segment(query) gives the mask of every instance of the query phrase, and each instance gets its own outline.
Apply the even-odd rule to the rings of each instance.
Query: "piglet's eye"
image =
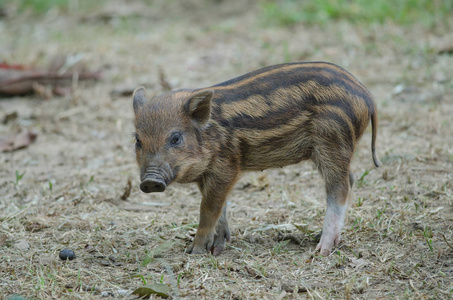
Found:
[[[172,146],[176,146],[180,144],[181,144],[182,140],[182,135],[178,132],[174,133],[173,133],[170,138],[170,143]]]
[[[140,149],[142,146],[141,140],[139,139],[137,135],[135,137],[136,143],[135,145],[137,149]]]

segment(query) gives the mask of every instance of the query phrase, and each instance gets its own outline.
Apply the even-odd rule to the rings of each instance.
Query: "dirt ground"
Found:
[[[44,67],[58,55],[80,57],[90,71],[102,71],[102,79],[95,82],[72,81],[72,93],[45,99],[38,95],[0,99],[0,137],[31,129],[38,134],[36,142],[24,149],[0,154],[0,300],[14,294],[30,299],[97,299],[105,297],[136,298],[129,293],[146,284],[165,284],[172,299],[339,299],[426,299],[453,299],[453,23],[443,22],[437,26],[380,24],[360,25],[339,20],[319,25],[296,24],[289,26],[268,25],[262,20],[260,6],[253,1],[186,1],[156,1],[153,5],[117,0],[83,12],[60,12],[53,10],[39,17],[13,10],[0,20],[0,62]],[[294,61],[320,61],[340,64],[361,80],[373,94],[379,110],[377,153],[384,166],[373,168],[370,148],[371,128],[364,135],[357,149],[352,168],[357,180],[341,242],[329,257],[321,257],[315,250],[315,235],[321,231],[326,204],[323,182],[310,163],[243,175],[228,199],[228,217],[233,237],[225,252],[218,256],[184,254],[197,227],[200,195],[195,185],[172,185],[162,194],[143,194],[139,189],[139,176],[133,149],[133,115],[131,98],[127,91],[141,85],[147,86],[149,96],[159,94],[167,88],[200,87],[212,85],[266,65]],[[63,262],[58,256],[62,248],[74,249],[77,259]],[[132,188],[126,201],[121,199],[130,178]],[[17,112],[17,119],[5,120],[12,112]]]

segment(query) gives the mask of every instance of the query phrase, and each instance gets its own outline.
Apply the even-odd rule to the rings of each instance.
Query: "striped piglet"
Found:
[[[187,253],[204,253],[209,250],[216,256],[224,250],[226,241],[231,238],[226,215],[226,198],[242,172],[277,168],[298,163],[305,160],[312,160],[324,178],[327,198],[327,207],[322,234],[316,249],[323,255],[328,255],[339,242],[347,208],[348,197],[354,182],[354,177],[350,170],[350,164],[356,146],[371,119],[372,129],[371,149],[374,163],[378,168],[379,163],[375,153],[375,145],[377,130],[377,109],[369,92],[357,79],[345,70],[333,64],[321,62],[291,63],[266,67],[208,88],[179,90],[161,95],[148,101],[143,87],[136,88],[133,97],[133,106],[135,114],[136,159],[140,170],[141,181],[140,188],[144,193],[163,192],[171,182],[185,183],[196,182],[202,194],[199,226],[195,237]]]

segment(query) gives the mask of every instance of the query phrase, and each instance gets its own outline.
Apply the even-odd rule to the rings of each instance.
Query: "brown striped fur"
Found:
[[[377,132],[377,109],[369,92],[357,79],[345,70],[333,64],[321,62],[284,64],[266,67],[219,84],[206,88],[191,90],[180,90],[164,94],[147,102],[143,88],[138,88],[134,93],[134,104],[137,145],[137,161],[141,170],[142,190],[146,192],[162,191],[173,181],[182,183],[196,182],[202,194],[200,213],[200,224],[194,240],[187,252],[199,253],[211,250],[216,255],[225,248],[225,241],[230,238],[226,216],[225,199],[242,172],[277,168],[311,159],[325,179],[328,204],[322,237],[317,247],[326,256],[339,241],[347,204],[347,198],[353,183],[353,176],[349,169],[355,147],[371,119],[372,127],[371,149],[374,165],[380,166],[374,150]]]

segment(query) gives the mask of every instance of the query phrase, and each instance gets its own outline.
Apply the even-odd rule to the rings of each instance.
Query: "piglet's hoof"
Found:
[[[185,253],[190,254],[202,254],[206,253],[206,250],[204,250],[197,248],[194,247],[192,243],[185,251]]]
[[[213,239],[206,239],[207,241],[203,243],[197,243],[196,240],[186,249],[185,253],[190,254],[202,254],[206,253],[211,252],[212,255],[216,256],[220,254],[225,250],[226,246],[226,242],[230,240],[230,232],[226,226],[226,229],[215,235]]]
[[[211,238],[209,237],[198,238],[196,235],[194,240],[186,251],[186,253],[191,254],[204,254],[210,251],[213,246],[214,241],[214,237],[212,236]]]
[[[227,225],[223,227],[217,229],[217,233],[214,238],[214,242],[210,250],[211,250],[212,255],[216,256],[220,255],[225,249],[227,240],[229,242],[231,237],[230,232]]]
[[[334,247],[338,246],[338,245],[340,241],[340,234],[336,234],[331,236],[325,235],[327,236],[323,235],[322,234],[320,242],[318,243],[316,247],[316,251],[319,251],[321,255],[326,256],[330,255]]]

